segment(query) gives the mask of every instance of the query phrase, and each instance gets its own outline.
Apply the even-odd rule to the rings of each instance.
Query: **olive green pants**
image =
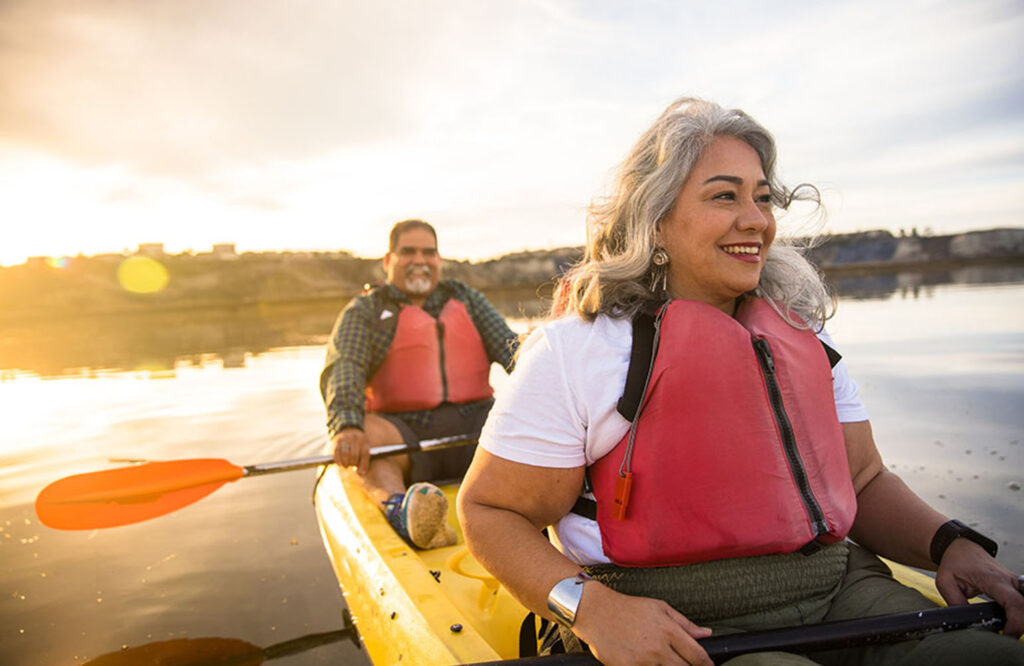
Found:
[[[649,569],[637,571],[635,576],[616,567],[588,567],[597,579],[624,593],[661,597],[698,624],[711,627],[716,635],[828,622],[932,608],[936,605],[916,591],[894,580],[887,566],[872,554],[853,544],[837,544],[807,558],[798,554],[700,564],[682,576],[667,596],[639,589],[648,586],[664,589],[664,577]],[[937,634],[918,640],[854,649],[819,652],[803,655],[775,652],[744,655],[725,662],[729,666],[762,666],[770,664],[841,666],[938,666],[972,664],[1024,666],[1024,643],[988,631],[964,630]],[[738,588],[748,588],[743,579],[754,585],[754,592],[735,596],[740,613],[727,617],[721,608],[711,605],[719,590],[727,598]],[[567,652],[586,650],[579,640],[566,629],[561,631]],[[704,590],[695,599],[692,590]]]
[[[977,664],[1024,666],[1024,644],[993,632],[977,630],[964,630],[937,634],[918,640],[854,649],[819,652],[803,656],[781,653],[764,653],[747,655],[724,662],[730,666],[759,666],[771,664],[842,666],[944,666]],[[807,624],[843,620],[931,608],[936,605],[916,591],[894,580],[887,566],[871,553],[852,544],[846,574],[823,615],[808,617],[797,624]],[[764,625],[735,627],[744,630],[781,626],[773,622],[771,612],[766,612],[762,620]],[[726,630],[724,623],[715,629]]]

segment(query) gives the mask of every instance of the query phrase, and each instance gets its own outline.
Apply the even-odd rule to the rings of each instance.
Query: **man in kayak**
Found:
[[[390,233],[389,250],[382,262],[388,281],[353,299],[343,310],[334,326],[320,383],[337,465],[355,466],[368,494],[378,503],[400,535],[418,548],[433,548],[453,544],[457,536],[446,520],[447,500],[441,490],[426,480],[460,478],[472,459],[474,447],[468,446],[370,460],[371,447],[461,435],[477,436],[494,401],[488,379],[492,361],[511,373],[519,340],[501,316],[480,292],[455,279],[440,279],[441,265],[435,229],[425,221],[413,219],[396,223]]]

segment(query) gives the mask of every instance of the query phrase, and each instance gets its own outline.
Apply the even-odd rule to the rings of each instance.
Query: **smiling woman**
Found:
[[[460,516],[467,545],[476,558],[530,610],[557,623],[543,642],[573,652],[592,652],[603,664],[680,663],[711,665],[710,657],[698,641],[710,635],[924,610],[934,603],[895,580],[876,554],[915,567],[937,569],[938,588],[951,605],[983,592],[1006,608],[1008,635],[1024,633],[1024,600],[1012,573],[995,560],[994,543],[982,537],[944,540],[954,522],[925,503],[883,464],[856,385],[823,327],[834,306],[820,276],[795,248],[775,243],[775,209],[787,207],[793,196],[775,177],[775,143],[769,132],[743,111],[688,97],[673,102],[638,140],[618,171],[613,196],[594,205],[586,254],[557,287],[552,320],[534,330],[523,346],[509,389],[498,396],[459,494]],[[961,663],[965,655],[985,653],[989,663],[1019,663],[1024,647],[1005,637],[960,632],[840,655],[845,664]],[[744,656],[744,664],[835,664],[840,657],[823,652],[807,656],[770,654]],[[549,525],[550,542],[537,528]]]

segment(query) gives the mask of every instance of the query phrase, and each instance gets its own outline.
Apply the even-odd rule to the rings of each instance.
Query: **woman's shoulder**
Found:
[[[568,315],[545,322],[533,333],[547,340],[549,344],[568,349],[577,349],[597,347],[614,348],[631,347],[631,322],[627,319],[615,318],[600,314],[593,320],[587,320],[575,315]]]

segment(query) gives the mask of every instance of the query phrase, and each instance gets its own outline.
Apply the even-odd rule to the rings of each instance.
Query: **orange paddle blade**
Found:
[[[223,459],[195,459],[189,460],[160,462],[70,476],[53,482],[41,491],[36,501],[36,512],[41,522],[50,527],[67,530],[106,528],[139,522],[169,513],[200,500],[225,484],[244,476],[244,469]]]

